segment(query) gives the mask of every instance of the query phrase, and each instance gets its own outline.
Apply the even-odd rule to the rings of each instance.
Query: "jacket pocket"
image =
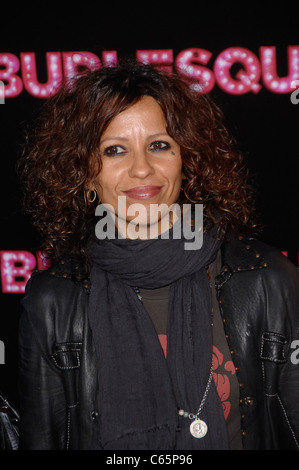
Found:
[[[52,358],[57,368],[61,370],[67,370],[78,369],[80,366],[80,355],[82,343],[78,342],[69,342],[65,343],[55,343]]]
[[[287,343],[286,338],[282,335],[277,333],[269,332],[264,332],[262,336],[261,348],[260,355],[260,359],[278,363],[284,363],[287,361],[285,351]]]
[[[283,335],[271,332],[263,332],[260,353],[260,358],[262,361],[262,368],[264,388],[264,392],[267,397],[277,397],[278,391],[278,385],[279,371],[282,364],[286,363],[287,359],[286,358],[285,350],[287,346],[287,340]]]
[[[78,425],[77,424],[77,408],[79,403],[78,399],[80,359],[80,355],[82,343],[80,342],[68,342],[66,343],[56,343],[53,349],[52,358],[56,367],[62,371],[62,378],[64,386],[66,405],[66,420],[65,443],[65,449],[71,448],[77,438],[78,433],[77,432]]]

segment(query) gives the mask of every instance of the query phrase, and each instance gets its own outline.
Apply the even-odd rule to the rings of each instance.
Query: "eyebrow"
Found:
[[[105,139],[101,140],[100,144],[102,144],[107,141],[110,140],[117,140],[126,141],[130,140],[124,137],[116,136],[110,136],[112,137],[103,138]],[[163,133],[163,132],[161,133],[156,133],[149,136],[148,135],[148,139],[157,138],[155,137],[162,136],[166,136],[170,138],[172,137],[167,133]]]

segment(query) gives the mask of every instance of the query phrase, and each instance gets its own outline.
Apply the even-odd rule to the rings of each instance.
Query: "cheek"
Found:
[[[96,185],[101,193],[113,193],[118,184],[121,179],[120,172],[116,171],[115,170],[115,169],[108,166],[103,165],[100,173],[96,179],[95,181]]]
[[[181,180],[183,175],[182,172],[182,162],[179,158],[177,161],[171,161],[165,171],[165,174],[167,174],[170,181],[174,184]]]

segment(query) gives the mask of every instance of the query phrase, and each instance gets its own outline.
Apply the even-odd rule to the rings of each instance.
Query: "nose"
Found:
[[[141,178],[143,179],[153,174],[154,172],[154,168],[150,161],[150,157],[147,153],[146,151],[140,150],[135,152],[132,156],[132,159],[130,163],[130,167],[128,173],[130,177],[134,178]]]

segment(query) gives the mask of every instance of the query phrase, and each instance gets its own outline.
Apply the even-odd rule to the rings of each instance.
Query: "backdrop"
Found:
[[[82,64],[92,69],[108,64],[112,66],[122,57],[131,56],[171,71],[178,71],[187,79],[189,75],[204,84],[196,88],[199,93],[210,93],[224,111],[228,124],[238,143],[253,177],[257,190],[257,206],[265,227],[261,238],[266,242],[277,247],[298,266],[299,239],[298,206],[299,201],[298,182],[299,42],[296,11],[288,1],[287,7],[268,5],[256,7],[251,3],[241,7],[238,3],[225,3],[221,10],[216,3],[207,8],[201,1],[190,5],[183,2],[169,8],[148,4],[140,11],[132,4],[123,12],[113,7],[83,7],[76,13],[73,8],[62,17],[60,10],[49,7],[49,11],[33,16],[26,10],[5,12],[1,31],[0,54],[1,186],[0,301],[0,389],[17,404],[17,329],[21,311],[20,302],[28,278],[33,268],[45,269],[38,255],[38,237],[20,210],[20,191],[15,166],[21,152],[25,128],[46,99],[56,91],[62,76],[71,77]]]

